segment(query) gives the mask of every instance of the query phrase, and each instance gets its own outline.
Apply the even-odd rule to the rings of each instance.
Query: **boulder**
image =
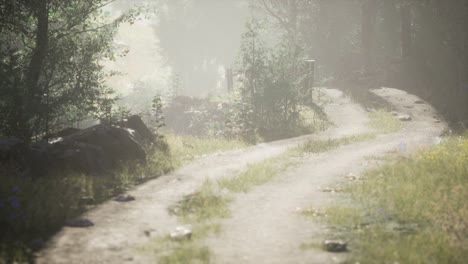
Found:
[[[90,220],[86,218],[77,218],[75,219],[74,219],[66,221],[65,225],[69,227],[81,228],[85,228],[94,226],[94,223]]]
[[[192,236],[193,231],[192,230],[192,226],[190,225],[186,225],[188,226],[180,226],[176,227],[176,229],[169,234],[170,238],[174,240],[190,240]]]
[[[89,174],[101,174],[128,162],[144,162],[146,158],[146,145],[150,144],[159,149],[166,150],[168,146],[148,129],[139,116],[131,116],[124,122],[117,125],[101,124],[84,129],[66,129],[53,135],[58,139],[48,143],[44,141],[32,144],[29,148],[25,148],[21,140],[13,138],[0,141],[0,162],[7,162],[12,161],[17,164],[22,164],[21,167],[28,176],[39,177],[54,172],[60,172],[67,170]]]
[[[412,121],[412,117],[410,115],[402,114],[397,116],[398,120],[405,122]]]
[[[325,250],[329,252],[339,253],[340,252],[346,252],[347,250],[347,243],[341,240],[326,240],[323,242],[324,248]]]
[[[134,201],[135,199],[135,197],[131,195],[127,194],[121,194],[114,198],[114,201],[120,202],[124,203],[122,202],[127,202]]]
[[[48,137],[50,139],[58,138],[62,138],[68,136],[69,136],[81,130],[77,128],[66,128],[62,130],[55,133],[50,134]]]
[[[129,132],[122,128],[109,125],[100,124],[86,129],[81,130],[69,136],[63,138],[63,140],[50,145],[46,151],[45,157],[51,163],[56,164],[55,168],[64,169],[69,169],[90,174],[95,173],[100,173],[113,168],[127,161],[145,161],[146,157],[146,153]],[[37,160],[41,157],[36,157],[32,160]]]
[[[142,144],[146,144],[151,143],[155,141],[156,137],[153,133],[145,124],[142,120],[140,116],[136,115],[134,115],[129,117],[125,120],[119,124],[121,126],[125,128],[128,128],[132,130],[131,132],[137,141],[141,142]]]

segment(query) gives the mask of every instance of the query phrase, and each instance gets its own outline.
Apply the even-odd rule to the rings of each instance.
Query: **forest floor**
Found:
[[[324,89],[329,102],[324,108],[334,125],[328,130],[312,135],[261,144],[243,149],[210,155],[199,159],[171,173],[140,186],[129,192],[137,200],[127,203],[107,202],[90,211],[83,216],[93,221],[95,225],[89,228],[76,228],[64,227],[37,256],[37,263],[187,263],[182,260],[170,262],[170,258],[160,258],[165,254],[171,254],[157,249],[165,246],[160,238],[164,238],[178,226],[189,223],[194,227],[194,236],[198,223],[172,215],[169,209],[188,196],[198,192],[208,178],[219,184],[222,179],[232,178],[250,169],[252,165],[279,157],[282,164],[287,160],[291,164],[266,181],[240,192],[221,189],[220,193],[229,196],[226,216],[208,221],[207,225],[216,226],[216,232],[211,232],[196,241],[204,250],[205,257],[194,254],[194,258],[212,263],[334,263],[346,258],[346,254],[329,253],[319,248],[304,249],[302,245],[312,242],[318,243],[329,238],[324,224],[302,216],[300,212],[306,208],[320,208],[342,202],[345,197],[339,193],[330,190],[348,181],[346,175],[358,175],[362,172],[378,165],[379,161],[372,161],[367,157],[384,155],[391,152],[409,153],[432,143],[447,127],[445,123],[437,120],[437,114],[432,107],[424,103],[416,104],[419,98],[398,90],[385,88],[374,91],[377,95],[390,102],[396,112],[410,115],[412,120],[404,123],[400,130],[389,133],[378,133],[369,126],[369,113],[361,106],[335,89]],[[310,153],[303,155],[284,155],[292,149],[304,146],[307,142],[334,139],[361,135],[372,135],[320,153]],[[169,250],[178,250],[177,246]]]

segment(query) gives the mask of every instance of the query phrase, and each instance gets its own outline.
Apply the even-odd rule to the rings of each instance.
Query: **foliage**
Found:
[[[112,90],[104,86],[104,79],[107,75],[100,63],[103,59],[112,59],[119,55],[113,53],[112,41],[115,30],[120,23],[127,22],[132,23],[139,12],[137,11],[122,15],[116,19],[112,19],[103,11],[103,7],[113,1],[96,0],[74,1],[50,1],[46,0],[30,1],[15,1],[1,0],[0,5],[0,43],[0,92],[2,96],[0,100],[0,117],[3,136],[17,136],[28,142],[34,138],[68,126],[74,126],[78,122],[87,118],[108,118],[113,104],[116,98]]]
[[[240,86],[235,93],[232,100],[232,106],[226,116],[229,133],[237,136],[249,142],[255,142],[259,137],[265,140],[273,140],[297,135],[304,132],[304,121],[301,117],[301,105],[317,106],[314,102],[306,100],[308,92],[304,92],[312,87],[305,87],[310,73],[304,70],[305,65],[301,58],[302,54],[297,42],[281,41],[276,49],[267,49],[261,37],[262,26],[257,20],[251,20],[246,27],[246,31],[242,37],[240,57],[236,72],[240,77]]]
[[[184,96],[177,96],[167,105],[163,109],[164,114],[166,121],[167,129],[174,133],[184,135],[188,135],[200,137],[206,137],[213,136],[218,137],[224,135],[223,120],[223,112],[225,107],[228,107],[226,103],[218,102],[212,98],[200,98]]]

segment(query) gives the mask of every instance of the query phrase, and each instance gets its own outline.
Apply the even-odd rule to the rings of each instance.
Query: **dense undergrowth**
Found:
[[[359,206],[336,206],[327,210],[327,221],[338,234],[337,236],[350,241],[351,253],[350,263],[464,263],[468,257],[468,206],[466,202],[468,195],[468,135],[444,139],[441,144],[418,153],[408,158],[398,158],[380,168],[365,173],[365,180],[347,187],[354,201]]]
[[[200,138],[169,135],[166,138],[171,150],[169,154],[159,150],[152,151],[145,164],[129,165],[124,166],[104,175],[95,176],[66,172],[62,172],[38,178],[30,178],[24,177],[14,168],[6,166],[1,166],[2,183],[0,187],[0,263],[23,262],[31,261],[32,257],[30,248],[39,245],[52,234],[57,231],[66,221],[75,217],[92,207],[119,194],[124,192],[136,185],[155,178],[180,166],[196,157],[215,152],[244,147],[243,142],[212,138]]]

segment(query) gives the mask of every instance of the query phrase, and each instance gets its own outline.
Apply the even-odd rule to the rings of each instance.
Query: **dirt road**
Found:
[[[223,228],[222,234],[204,241],[214,253],[214,263],[333,263],[337,256],[319,251],[308,251],[300,250],[301,242],[310,242],[312,238],[321,239],[323,234],[321,226],[299,217],[295,211],[297,207],[313,206],[322,207],[333,202],[336,197],[328,193],[321,192],[318,187],[329,186],[346,180],[342,177],[349,172],[358,173],[371,165],[365,157],[371,155],[378,155],[396,149],[411,151],[422,145],[431,144],[447,125],[434,118],[435,110],[427,104],[415,104],[418,98],[395,89],[379,89],[376,93],[392,103],[396,111],[412,115],[412,121],[406,123],[403,130],[394,134],[379,136],[375,139],[339,148],[330,152],[308,156],[296,167],[266,184],[255,188],[250,193],[237,195],[231,207],[232,217],[221,221]],[[167,234],[178,225],[177,218],[168,215],[167,208],[197,189],[206,178],[228,177],[237,171],[243,170],[250,163],[254,163],[278,155],[295,146],[311,138],[333,138],[370,131],[366,124],[369,119],[366,111],[336,90],[326,88],[326,93],[332,102],[326,106],[326,112],[336,125],[332,129],[314,135],[262,144],[241,150],[208,156],[198,160],[170,174],[147,183],[129,192],[137,198],[134,202],[123,204],[110,201],[89,212],[85,216],[94,222],[95,226],[87,229],[65,228],[49,242],[47,248],[38,254],[37,263],[155,263],[154,259],[136,250],[138,246],[148,242],[150,238],[144,234],[149,231],[155,236]]]

